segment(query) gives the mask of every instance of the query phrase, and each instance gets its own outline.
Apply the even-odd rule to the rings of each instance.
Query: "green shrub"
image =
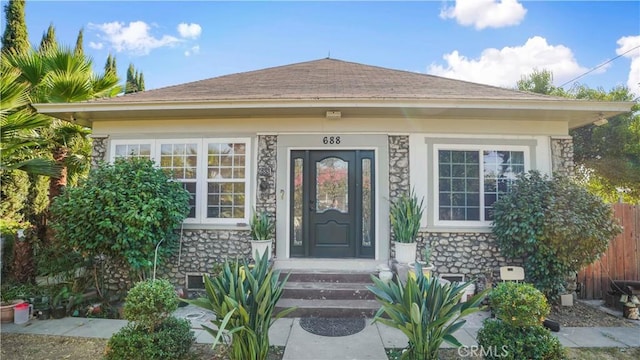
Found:
[[[541,325],[545,318],[550,313],[550,308],[544,295],[538,290],[530,284],[509,282],[504,282],[495,287],[489,296],[490,304],[496,315],[496,317],[513,326],[530,326]]]
[[[250,266],[246,261],[225,262],[222,272],[214,278],[205,275],[205,297],[194,300],[184,300],[192,304],[215,312],[217,316],[212,322],[218,329],[218,331],[203,325],[203,327],[218,340],[222,331],[231,336],[230,353],[230,358],[236,360],[263,360],[267,358],[269,347],[269,329],[274,321],[292,312],[295,308],[290,308],[273,315],[277,303],[282,295],[288,274],[284,280],[280,280],[280,271],[270,268],[268,258],[258,256],[255,266]]]
[[[66,189],[61,195],[56,197],[51,206],[53,225],[58,241],[65,242],[89,259],[104,255],[116,261],[128,264],[131,272],[143,279],[153,267],[156,245],[163,241],[158,251],[158,261],[161,262],[177,249],[178,237],[175,231],[189,213],[189,194],[179,182],[172,181],[163,170],[156,167],[151,160],[131,158],[132,159],[118,159],[112,164],[100,164],[97,168],[92,170],[88,178],[81,186]]]
[[[597,259],[607,249],[609,241],[622,231],[613,217],[611,207],[596,196],[589,193],[583,188],[564,177],[556,177],[552,179],[537,172],[533,171],[526,174],[519,175],[510,192],[501,196],[493,205],[494,217],[492,229],[502,254],[510,258],[523,258],[527,280],[540,290],[550,299],[554,299],[563,291],[566,275],[571,272],[576,272]]]
[[[169,317],[159,324],[153,333],[146,328],[132,323],[130,323],[112,336],[109,341],[105,353],[105,360],[146,360],[150,359],[163,360],[172,360],[181,359],[186,357],[195,339],[194,334],[187,320]]]
[[[514,326],[500,320],[492,319],[486,319],[477,336],[478,345],[488,354],[484,359],[516,360],[525,359],[537,359],[552,360],[565,359],[566,357],[564,350],[558,339],[552,335],[550,331],[542,326],[528,326],[520,327]]]
[[[469,282],[461,284],[443,284],[435,277],[424,277],[420,264],[416,264],[417,278],[409,277],[404,285],[398,279],[385,285],[377,276],[371,276],[375,286],[368,286],[382,306],[375,315],[374,322],[379,322],[402,331],[409,338],[409,347],[402,359],[427,360],[438,359],[438,352],[443,340],[456,346],[463,346],[453,335],[466,321],[461,318],[480,310],[480,304],[484,298],[486,291],[479,293],[466,302],[459,303]]]
[[[149,280],[138,282],[129,292],[126,298],[124,309],[124,315],[126,319],[148,329],[153,332],[154,328],[164,321],[171,313],[177,309],[179,300],[171,283],[166,280]]]

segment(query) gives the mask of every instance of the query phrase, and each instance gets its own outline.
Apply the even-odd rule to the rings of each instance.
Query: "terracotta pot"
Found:
[[[25,301],[22,300],[13,300],[9,302],[3,302],[0,306],[0,322],[3,323],[13,323],[14,321],[14,306]]]

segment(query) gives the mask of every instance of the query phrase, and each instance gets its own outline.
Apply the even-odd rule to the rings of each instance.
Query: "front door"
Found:
[[[353,257],[373,258],[375,254],[374,237],[374,167],[373,150],[304,150],[291,152],[291,226],[290,231],[291,257],[346,258]]]

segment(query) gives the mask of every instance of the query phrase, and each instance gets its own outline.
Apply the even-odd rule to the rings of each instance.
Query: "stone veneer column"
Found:
[[[388,140],[389,144],[389,198],[390,206],[392,206],[402,194],[408,194],[410,191],[409,178],[410,180],[409,169],[409,136],[405,135],[390,135]],[[390,255],[393,259],[395,256],[395,247],[390,248]],[[391,240],[394,240],[394,234],[390,234]]]
[[[260,135],[258,138],[258,154],[257,167],[258,171],[257,178],[257,188],[256,211],[267,211],[271,216],[275,218],[276,206],[276,193],[277,149],[277,135]]]
[[[106,161],[105,157],[107,148],[108,136],[91,136],[92,140],[91,168],[97,167],[98,163],[102,161]]]
[[[410,192],[409,181],[409,136],[405,135],[389,135],[389,199],[392,204],[403,194],[407,194]]]
[[[565,137],[552,137],[551,140],[552,168],[553,174],[557,174],[565,176],[574,176],[573,144],[573,140],[571,136]]]

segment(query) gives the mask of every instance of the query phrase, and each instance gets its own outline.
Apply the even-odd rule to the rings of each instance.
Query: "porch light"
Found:
[[[341,119],[341,112],[339,111],[327,111],[326,114],[326,119],[331,120],[336,120]]]
[[[604,117],[603,113],[599,113],[599,115],[598,120],[594,121],[593,124],[597,126],[602,126],[607,124],[608,122],[608,120]]]

